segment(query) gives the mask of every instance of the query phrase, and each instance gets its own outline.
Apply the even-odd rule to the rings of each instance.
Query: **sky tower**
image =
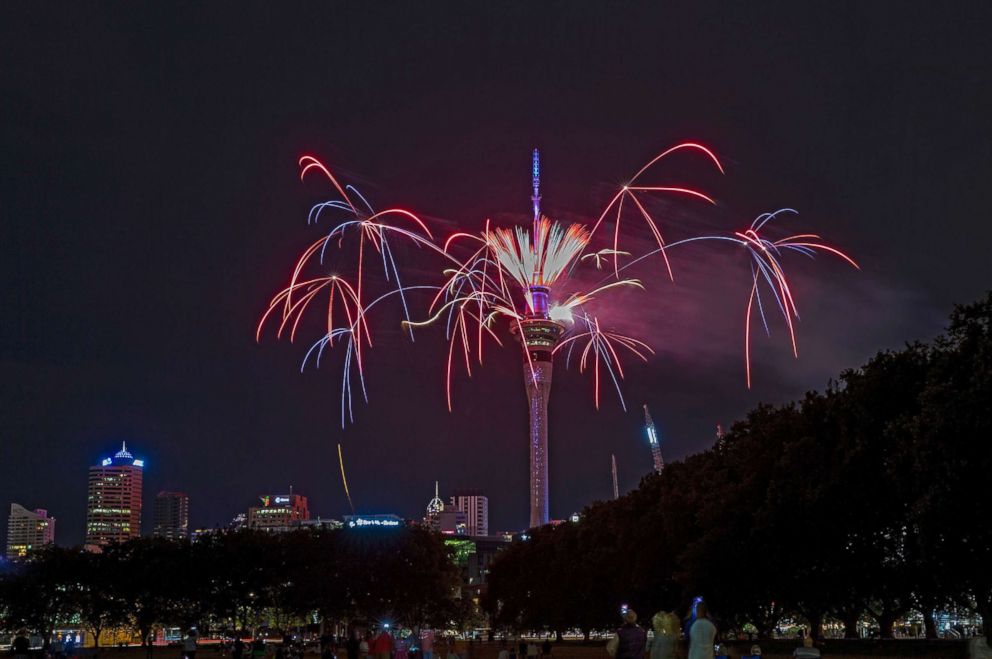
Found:
[[[548,305],[549,288],[533,284],[529,287],[530,307],[520,322],[521,338],[526,350],[523,366],[524,383],[529,407],[530,507],[530,528],[541,526],[549,523],[548,449],[548,403],[552,381],[552,352],[565,329],[563,325],[550,319]],[[534,242],[540,217],[540,170],[539,153],[537,149],[532,152],[533,218],[533,230],[531,234],[531,249],[537,251]]]
[[[646,404],[644,406],[646,429],[653,460],[654,469],[656,473],[661,473],[664,467],[664,463],[660,447],[659,438],[653,420]]]

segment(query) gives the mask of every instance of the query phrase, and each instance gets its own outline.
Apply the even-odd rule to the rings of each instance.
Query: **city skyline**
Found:
[[[89,510],[95,479],[102,480],[107,468],[118,473],[122,468],[140,472],[137,484],[139,507],[137,532],[129,537],[161,537],[171,539],[195,538],[198,533],[241,527],[273,531],[283,531],[298,527],[300,522],[338,521],[356,515],[356,511],[341,510],[330,515],[309,512],[309,496],[289,489],[289,494],[266,494],[242,497],[246,503],[242,507],[232,509],[226,517],[211,524],[196,524],[190,513],[191,504],[189,495],[181,491],[161,490],[154,494],[144,488],[145,460],[133,456],[125,440],[111,457],[100,457],[89,468],[89,494],[82,505]],[[489,535],[489,497],[480,490],[462,487],[451,491],[445,510],[458,510],[462,515],[463,532],[469,535]],[[66,534],[64,524],[59,526],[60,534],[55,536],[55,516],[44,517],[50,510],[29,508],[12,501],[10,519],[18,518],[18,534],[23,534],[21,519],[29,520],[40,516],[46,521],[44,532],[49,542],[65,546],[98,546],[104,542],[92,542],[84,531],[82,540],[77,540],[71,530]],[[357,510],[359,516],[390,514],[395,510],[409,511],[413,508],[408,501],[399,501],[392,509],[378,511]],[[2,541],[9,551],[12,525],[8,524]],[[412,521],[420,520],[416,514],[410,512],[400,517]],[[115,495],[115,501],[119,498],[133,500],[130,495]],[[135,518],[126,513],[121,516],[130,523]],[[520,529],[505,529],[501,533],[524,530]],[[281,513],[283,507],[285,514],[267,515],[258,513]],[[127,532],[112,534],[120,535],[123,540]]]
[[[667,465],[713,444],[715,424],[730,425],[760,403],[794,400],[879,351],[936,335],[954,304],[976,300],[992,281],[989,223],[979,221],[992,201],[986,181],[991,88],[980,21],[964,12],[899,11],[862,4],[845,10],[794,5],[771,12],[752,6],[611,9],[576,5],[565,22],[555,5],[450,13],[428,7],[315,9],[309,20],[201,7],[192,32],[184,15],[147,7],[119,13],[74,5],[38,31],[35,8],[4,7],[5,46],[25,65],[4,68],[3,234],[0,351],[3,373],[0,501],[47,509],[58,521],[58,543],[79,544],[85,524],[86,467],[122,439],[142,448],[147,529],[150,493],[175,489],[189,494],[193,527],[225,524],[262,492],[285,492],[293,484],[323,514],[339,518],[351,510],[340,483],[337,447],[340,443],[355,510],[420,516],[434,481],[486,491],[493,503],[490,527],[510,530],[527,524],[527,408],[511,336],[473,378],[458,377],[454,411],[445,407],[442,337],[418,332],[414,350],[395,317],[384,316],[369,370],[369,405],[355,404],[355,424],[339,429],[339,363],[298,373],[299,345],[256,345],[254,326],[301,244],[327,227],[307,227],[307,211],[327,197],[324,185],[299,181],[297,160],[309,152],[357,183],[375,206],[404,205],[422,216],[439,235],[480,231],[488,217],[505,227],[531,221],[529,161],[534,146],[542,151],[542,211],[557,220],[587,222],[631,172],[666,146],[693,139],[713,149],[727,169],[724,175],[678,161],[667,173],[705,189],[719,203],[705,210],[668,202],[657,209],[672,220],[666,240],[719,227],[745,227],[770,205],[798,209],[787,230],[821,230],[864,265],[858,274],[820,263],[800,266],[794,281],[802,317],[795,360],[783,325],[770,319],[771,339],[755,335],[752,390],[744,385],[742,352],[747,286],[738,275],[747,262],[688,251],[674,260],[675,284],[656,269],[650,297],[623,315],[621,330],[645,338],[658,353],[646,364],[631,363],[623,386],[628,412],[607,396],[595,412],[589,381],[558,362],[549,414],[550,518],[563,518],[591,501],[611,499],[610,455],[616,454],[620,492],[632,488],[651,467],[641,406],[649,405]],[[372,25],[383,38],[377,49],[363,47]],[[939,239],[939,267],[930,266]]]

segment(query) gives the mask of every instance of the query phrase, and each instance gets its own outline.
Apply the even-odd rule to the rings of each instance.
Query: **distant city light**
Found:
[[[399,526],[399,521],[395,520],[365,519],[363,518],[359,518],[348,521],[349,527],[382,526],[391,527]]]

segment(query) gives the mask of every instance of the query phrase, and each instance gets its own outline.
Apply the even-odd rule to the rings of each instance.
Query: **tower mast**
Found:
[[[542,526],[549,522],[548,449],[548,407],[553,371],[552,353],[565,329],[563,325],[550,319],[548,304],[549,289],[541,283],[538,271],[528,289],[528,300],[522,319],[511,327],[511,332],[519,332],[525,353],[523,365],[524,384],[529,406],[530,505],[530,528]],[[540,203],[540,170],[539,153],[536,148],[532,153],[532,189],[533,229],[530,248],[536,253],[539,247]]]
[[[540,203],[541,199],[540,192],[540,161],[539,150],[535,148],[532,153],[532,180],[533,194],[531,199],[533,207],[533,229],[532,238],[536,239],[537,227],[540,217]]]
[[[660,447],[660,443],[654,423],[646,404],[643,407],[645,415],[646,430],[652,455],[654,471],[660,474],[664,467],[664,463]]]

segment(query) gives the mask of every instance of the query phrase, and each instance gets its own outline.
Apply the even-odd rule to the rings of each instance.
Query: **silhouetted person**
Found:
[[[617,629],[607,648],[608,652],[616,659],[643,659],[647,638],[647,634],[645,630],[636,624],[638,615],[632,610],[627,610],[623,615],[624,625]]]
[[[688,659],[713,659],[716,633],[716,627],[709,619],[708,609],[705,602],[699,602],[696,606],[695,614],[696,620],[692,623],[689,633],[689,652]]]

